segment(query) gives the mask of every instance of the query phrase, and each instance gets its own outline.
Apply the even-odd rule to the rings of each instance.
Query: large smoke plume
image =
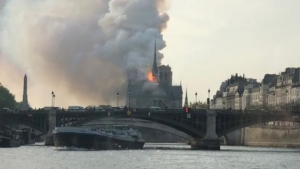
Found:
[[[126,95],[127,75],[137,74],[136,79],[141,80],[147,78],[147,72],[151,69],[153,58],[155,36],[157,43],[157,50],[160,50],[166,46],[161,34],[169,18],[165,12],[166,2],[162,0],[10,0],[1,2],[1,56],[0,65],[9,65],[22,74],[27,73],[29,81],[29,101],[36,103],[36,106],[44,106],[50,98],[50,93],[53,89],[57,95],[58,105],[66,106],[70,104],[95,104],[116,102],[116,92],[120,92],[124,99]],[[6,78],[6,84],[14,83],[11,78]],[[10,73],[1,70],[0,77]],[[163,58],[162,54],[158,54],[158,63]],[[18,88],[23,88],[21,83]]]

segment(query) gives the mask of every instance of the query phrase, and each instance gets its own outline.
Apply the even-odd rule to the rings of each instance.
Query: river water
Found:
[[[300,149],[274,148],[235,147],[227,146],[222,146],[220,151],[208,151],[190,150],[188,145],[180,144],[146,144],[143,150],[125,150],[103,151],[96,151],[80,149],[64,148],[57,148],[38,145],[24,146],[17,148],[0,148],[0,169],[196,169],[248,169],[300,169]]]

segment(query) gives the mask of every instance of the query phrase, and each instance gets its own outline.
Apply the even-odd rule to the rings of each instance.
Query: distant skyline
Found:
[[[192,1],[170,0],[170,6],[167,12],[170,17],[167,28],[163,31],[163,38],[167,46],[161,52],[165,55],[161,63],[172,66],[173,76],[173,84],[179,84],[182,82],[184,97],[186,87],[190,103],[195,101],[195,92],[198,93],[198,101],[206,101],[208,88],[211,92],[211,98],[219,88],[222,82],[229,78],[233,74],[245,75],[246,78],[254,78],[261,81],[265,73],[276,74],[283,71],[287,67],[299,67],[300,43],[300,12],[299,14],[300,1],[290,0],[256,0],[252,1],[246,0],[216,0],[206,1],[204,0]],[[11,90],[16,96],[17,101],[22,101],[23,77],[26,72],[14,62],[0,55],[0,68],[5,71],[0,72],[0,82]],[[34,107],[51,106],[51,91],[65,90],[59,86],[55,86],[56,90],[52,88],[41,85],[37,82],[44,80],[47,77],[35,77],[35,81],[32,81],[33,77],[28,73],[28,102]],[[70,101],[73,105],[78,104],[78,100],[72,93],[68,95],[56,92],[56,105],[66,107],[66,102]],[[44,71],[52,71],[48,69]],[[55,84],[59,82],[51,82]]]

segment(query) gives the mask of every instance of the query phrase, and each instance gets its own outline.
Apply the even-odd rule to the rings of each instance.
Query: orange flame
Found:
[[[148,75],[148,80],[152,82],[157,83],[158,81],[158,79],[151,73],[153,72],[149,72]]]
[[[151,71],[150,73],[149,71],[148,76],[148,80],[152,82],[156,81],[155,80]]]

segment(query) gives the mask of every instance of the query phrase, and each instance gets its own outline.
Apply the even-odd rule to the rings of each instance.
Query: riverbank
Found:
[[[244,146],[257,147],[277,147],[275,148],[279,147],[294,148],[300,148],[300,142],[286,142],[270,141],[252,141],[250,142],[246,142],[245,141]]]

